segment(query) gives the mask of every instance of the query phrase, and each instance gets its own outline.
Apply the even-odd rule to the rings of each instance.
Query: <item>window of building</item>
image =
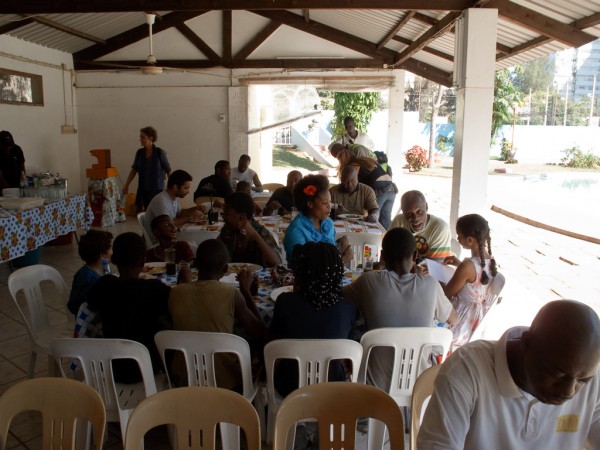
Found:
[[[18,72],[0,68],[0,103],[22,104],[29,105],[43,105],[43,89],[42,76],[40,75]]]

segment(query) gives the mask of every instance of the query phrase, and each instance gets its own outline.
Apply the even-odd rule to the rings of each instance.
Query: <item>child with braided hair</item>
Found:
[[[471,250],[471,258],[465,258],[462,262],[454,256],[444,258],[444,264],[457,265],[457,269],[452,277],[443,288],[446,295],[451,301],[459,317],[459,323],[452,328],[454,335],[453,346],[458,347],[468,342],[472,333],[486,312],[485,302],[491,281],[497,272],[496,263],[491,254],[491,240],[488,222],[481,216],[477,214],[469,214],[459,218],[456,225],[457,239],[464,249]]]

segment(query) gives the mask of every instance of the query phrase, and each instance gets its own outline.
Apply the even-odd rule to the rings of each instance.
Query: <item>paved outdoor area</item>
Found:
[[[563,298],[572,298],[588,303],[600,312],[600,246],[546,231],[521,223],[487,209],[484,215],[490,223],[492,231],[492,250],[500,269],[506,278],[506,285],[502,293],[503,301],[492,310],[484,337],[495,339],[507,328],[514,325],[528,324],[539,308],[548,301]],[[7,263],[0,266],[0,384],[0,394],[13,384],[26,378],[30,347],[25,329],[9,295],[7,285],[9,270]],[[428,199],[430,212],[444,218],[449,217],[451,184],[451,178],[404,173],[395,177],[401,193],[410,189],[422,190]],[[41,254],[41,263],[52,265],[58,269],[69,287],[75,272],[83,265],[78,256],[76,242],[69,245],[43,248]],[[41,442],[41,430],[34,414],[25,414],[16,421],[6,448],[39,449]],[[50,303],[52,324],[63,327],[67,320],[62,301],[54,300]],[[503,185],[490,176],[489,206],[500,201],[506,202],[506,192],[494,193],[492,189]],[[127,222],[109,228],[114,235],[127,231],[139,231],[139,226],[135,218],[128,218]],[[120,434],[117,427],[110,427],[107,448],[120,449]],[[40,355],[36,368],[36,377],[47,374],[47,358]],[[158,440],[159,448],[166,447],[163,435]],[[527,198],[527,192],[523,192],[513,203]],[[556,205],[557,214],[564,214],[561,210],[562,205]],[[498,205],[508,210],[510,205]]]

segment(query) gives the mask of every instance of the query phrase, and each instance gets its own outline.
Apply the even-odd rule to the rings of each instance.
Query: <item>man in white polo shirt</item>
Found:
[[[417,440],[419,450],[438,449],[483,449],[487,450],[534,449],[552,450],[577,449],[600,449],[600,381],[598,375],[600,360],[600,321],[596,313],[585,304],[570,300],[561,300],[548,303],[538,313],[530,328],[520,327],[509,329],[498,342],[478,341],[462,346],[443,364],[435,383],[435,390],[425,414]]]

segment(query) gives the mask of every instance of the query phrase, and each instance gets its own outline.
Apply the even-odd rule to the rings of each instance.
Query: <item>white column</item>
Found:
[[[228,111],[228,115],[224,120],[228,120],[229,130],[229,159],[232,166],[236,166],[239,158],[243,154],[248,153],[248,125],[249,121],[248,117],[249,113],[248,102],[248,87],[244,86],[228,87],[228,94],[229,102]]]
[[[389,120],[387,154],[390,166],[400,175],[401,169],[405,164],[403,141],[404,104],[405,86],[405,70],[392,70],[395,79],[394,84],[389,90]]]
[[[497,9],[467,9],[457,24],[456,31],[455,60],[455,83],[457,87],[456,124],[454,163],[450,219],[450,226],[454,235],[457,218],[467,213],[479,213],[485,215],[489,158],[496,48]]]

